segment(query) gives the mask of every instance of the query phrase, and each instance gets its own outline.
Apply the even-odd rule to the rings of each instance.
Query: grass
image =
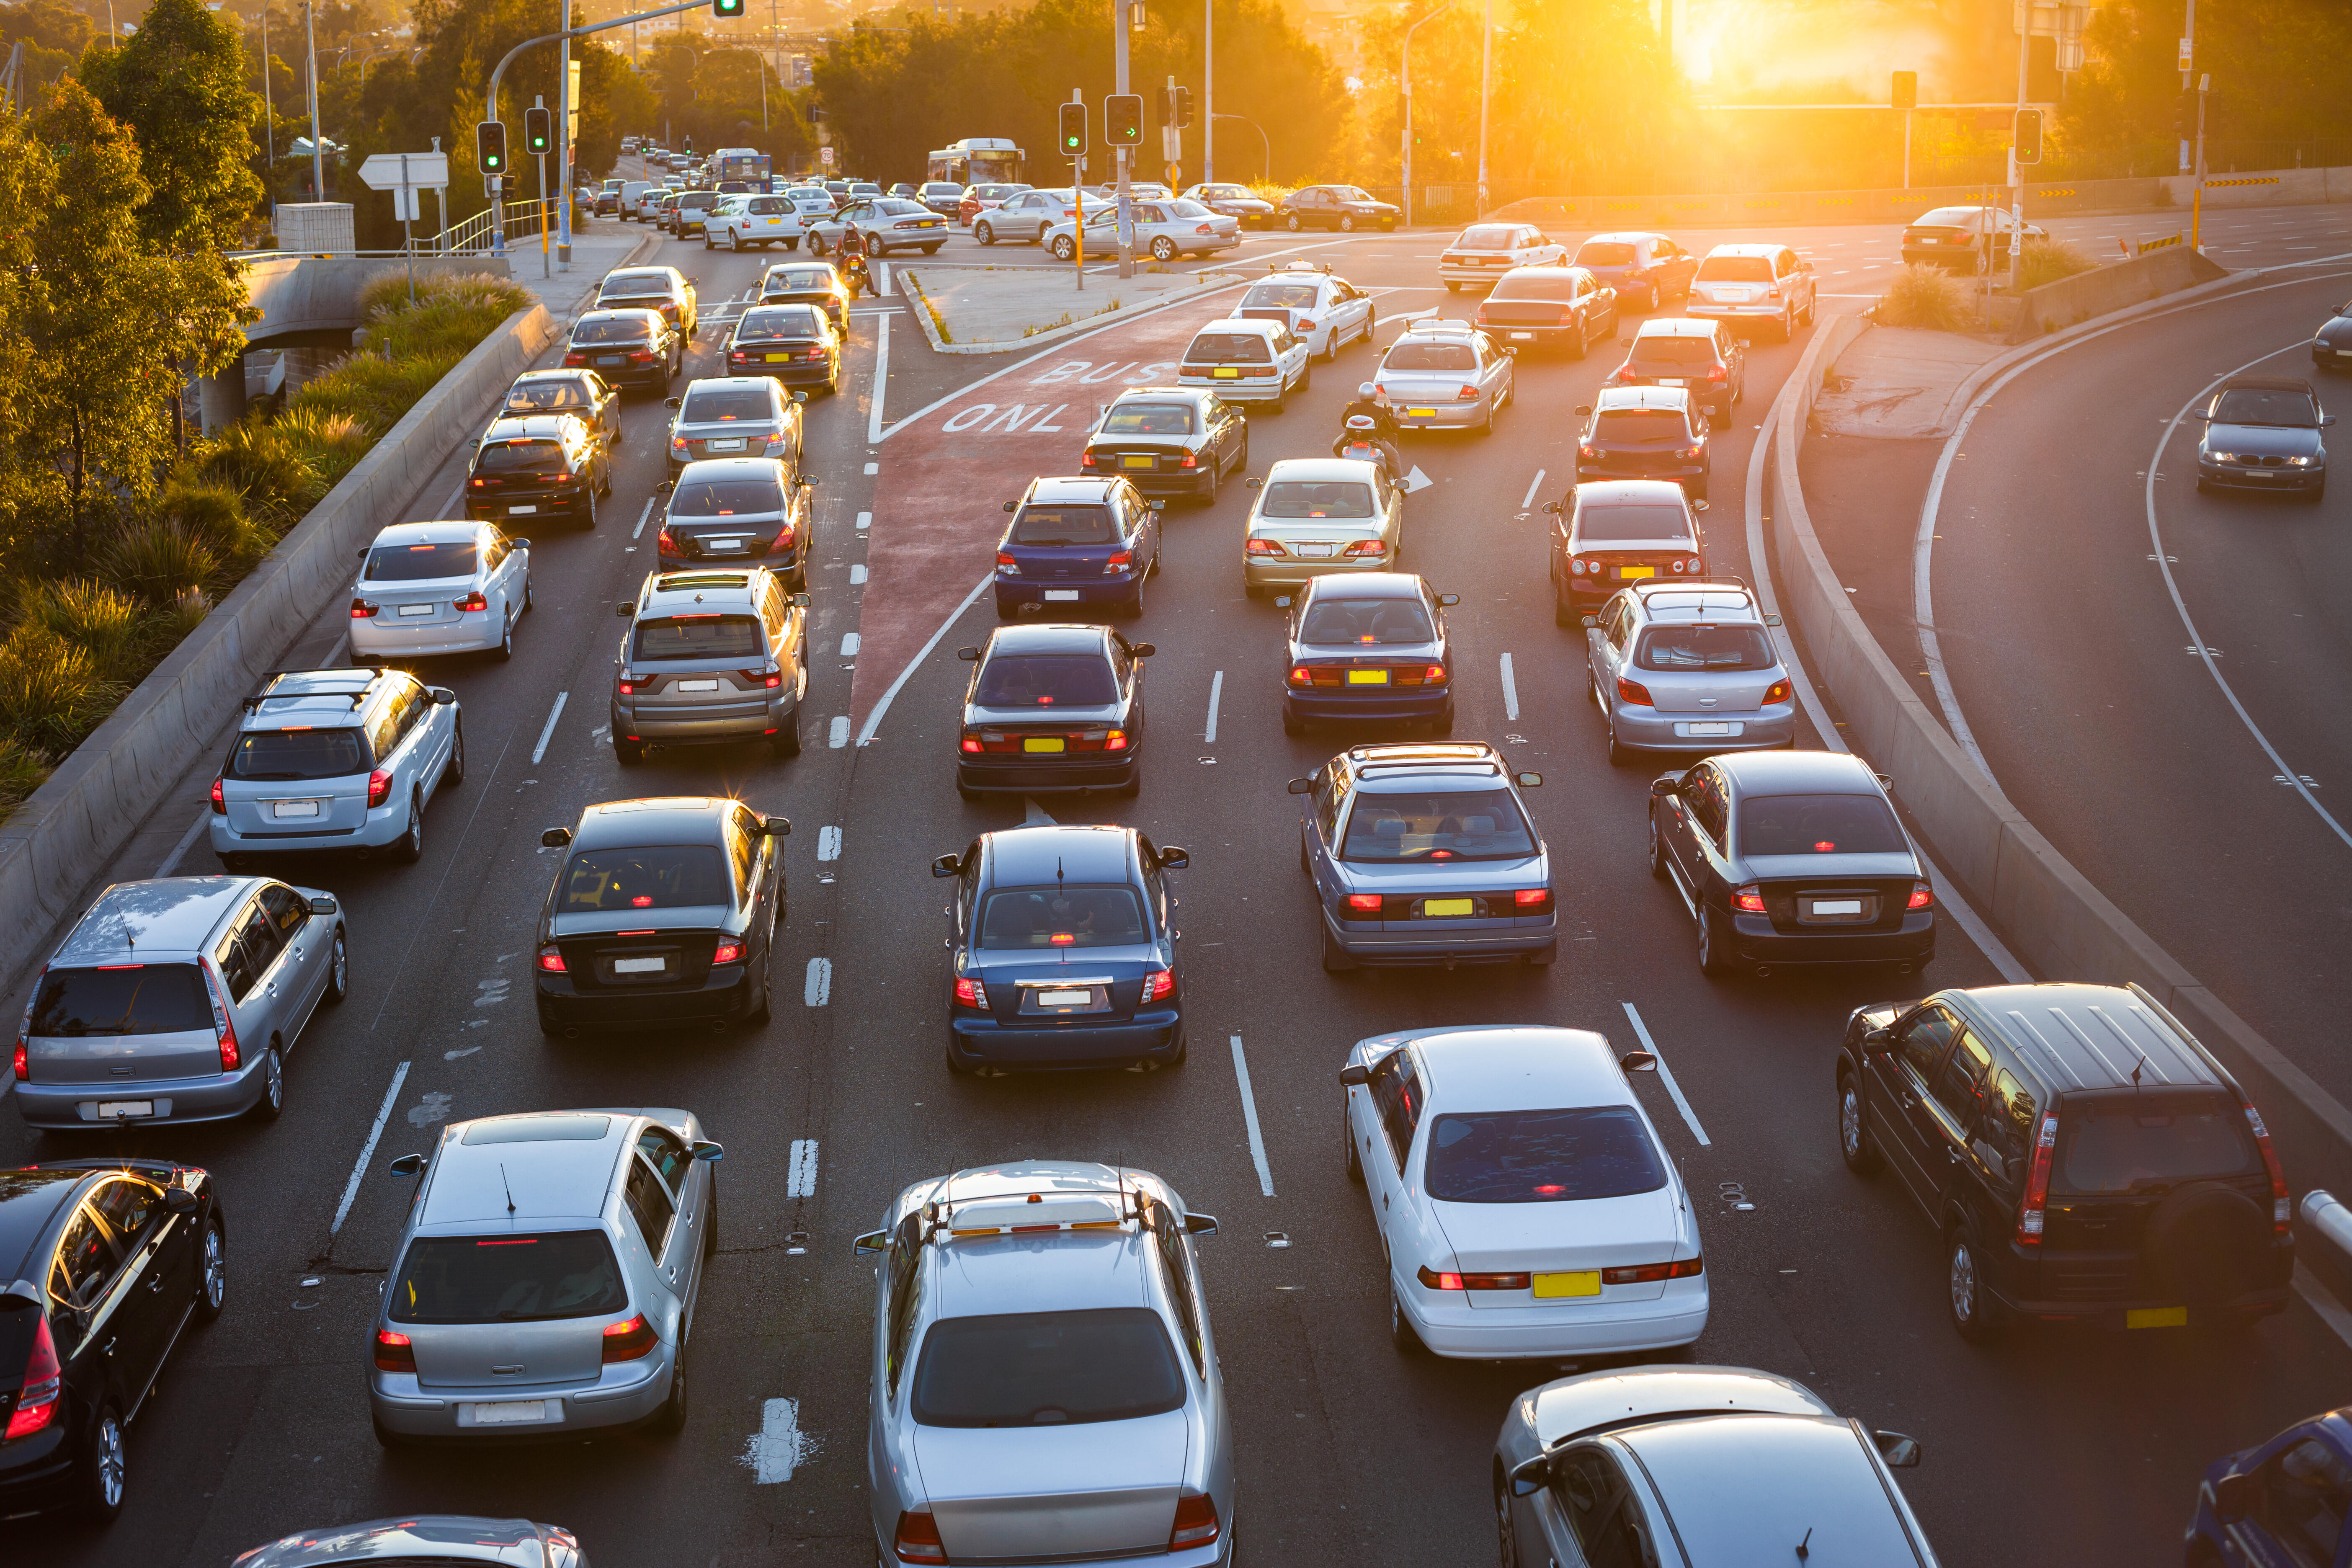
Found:
[[[1978,322],[1969,282],[1940,266],[1922,263],[1906,266],[1900,271],[1874,308],[1873,319],[1881,326],[1950,331],[1970,331]]]
[[[2021,260],[2021,288],[2028,289],[2090,270],[2097,265],[2091,257],[2071,243],[2054,239],[2029,237],[2025,242]]]

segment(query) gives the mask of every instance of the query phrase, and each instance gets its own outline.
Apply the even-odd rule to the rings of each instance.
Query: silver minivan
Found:
[[[740,742],[765,739],[778,756],[795,756],[801,749],[798,713],[806,692],[807,594],[787,593],[775,572],[755,568],[648,573],[635,600],[616,603],[616,615],[630,622],[614,655],[610,730],[616,756],[625,765],[643,761],[647,746]]]
[[[23,1017],[15,1060],[15,1098],[19,1114],[33,1128],[63,1129],[221,1120],[247,1113],[274,1121],[285,1101],[284,1062],[320,1000],[341,1002],[348,991],[347,941],[337,902],[331,895],[258,877],[201,876],[116,884],[103,891],[51,957]]]
[[[604,1109],[496,1116],[447,1125],[432,1153],[394,1159],[392,1174],[419,1177],[374,1326],[369,1395],[376,1437],[387,1448],[420,1439],[579,1438],[593,1429],[646,1425],[669,1435],[682,1430],[687,1412],[686,1353],[705,1265],[716,1247],[716,1188],[709,1165],[723,1153],[690,1111],[667,1108]]]

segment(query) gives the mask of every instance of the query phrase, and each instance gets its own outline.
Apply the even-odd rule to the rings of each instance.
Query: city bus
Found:
[[[936,182],[951,182],[965,185],[999,183],[1016,184],[1021,182],[1024,152],[1007,138],[963,138],[929,154],[926,180]]]

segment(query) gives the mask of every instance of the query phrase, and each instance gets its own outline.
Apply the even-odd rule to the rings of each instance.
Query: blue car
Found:
[[[1033,480],[1022,500],[1003,503],[1013,516],[996,552],[994,588],[998,616],[1006,620],[1038,606],[1066,616],[1100,607],[1129,617],[1141,616],[1144,583],[1160,563],[1160,501],[1147,501],[1129,480],[1115,478],[1043,478]]]
[[[1137,830],[1111,826],[1038,826],[982,835],[961,856],[943,855],[932,863],[932,875],[958,881],[950,904],[952,969],[947,1063],[954,1073],[1176,1065],[1186,1055],[1181,979],[1167,872],[1190,864],[1184,848],[1155,845]]]
[[[1363,723],[1426,722],[1434,735],[1450,735],[1454,717],[1449,647],[1443,610],[1458,603],[1458,595],[1433,594],[1421,577],[1410,574],[1378,573],[1312,579],[1293,597],[1276,601],[1288,611],[1281,713],[1286,734],[1300,736],[1311,721],[1332,721]]]
[[[2352,1405],[2301,1422],[2265,1442],[2214,1462],[2200,1484],[2195,1514],[2186,1532],[2186,1562],[2194,1568],[2336,1568],[2352,1559]]]

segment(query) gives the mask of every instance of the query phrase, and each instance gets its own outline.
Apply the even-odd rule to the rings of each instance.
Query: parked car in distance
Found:
[[[1067,624],[1030,624],[995,628],[985,646],[960,648],[957,658],[975,665],[963,701],[957,762],[957,793],[967,801],[991,792],[1034,794],[1046,791],[1106,789],[1131,798],[1139,791],[1141,757],[1147,739],[1143,663],[1157,650],[1151,643],[1133,643],[1106,627]]]
[[[1666,299],[1686,295],[1698,266],[1698,259],[1664,235],[1643,230],[1596,234],[1579,245],[1572,262],[1592,272],[1603,285],[1615,289],[1621,304],[1645,311],[1657,310]]]
[[[388,849],[396,861],[414,864],[422,856],[425,804],[441,789],[461,783],[466,766],[461,708],[453,690],[425,687],[403,670],[379,668],[273,672],[244,701],[231,751],[211,792],[210,844],[227,869],[241,869],[249,855],[314,849]]]
[[[515,623],[531,604],[529,538],[510,537],[488,521],[400,523],[385,528],[362,553],[363,563],[352,594],[349,636],[352,656],[389,660],[486,650],[511,658]]]
[[[1363,228],[1377,228],[1383,232],[1392,230],[1402,216],[1399,206],[1377,200],[1360,188],[1349,185],[1313,185],[1295,190],[1276,203],[1275,220],[1293,232],[1312,227],[1348,232]]]
[[[2187,1540],[2190,1568],[2219,1568],[2222,1563],[2317,1565],[2332,1568],[2352,1545],[2352,1407],[2345,1407],[2302,1421],[2262,1443],[2214,1461],[2201,1478]]]
[[[1619,310],[1616,294],[1582,268],[1529,264],[1503,274],[1474,313],[1473,323],[1500,342],[1540,347],[1567,346],[1572,358],[1583,359],[1591,342],[1611,336],[1617,329]]]
[[[236,1556],[230,1568],[326,1568],[334,1565],[382,1563],[392,1568],[427,1560],[443,1568],[475,1563],[496,1568],[587,1568],[587,1556],[572,1532],[562,1527],[520,1520],[425,1513],[301,1531]]]
[[[693,571],[647,573],[635,599],[616,603],[615,612],[629,624],[614,654],[611,729],[616,760],[626,767],[643,762],[648,747],[730,743],[765,740],[779,758],[799,754],[799,711],[807,689],[807,595],[787,592],[778,575],[759,565],[720,569],[714,565]]]
[[[1213,506],[1224,474],[1246,470],[1249,456],[1248,429],[1241,410],[1212,392],[1182,387],[1141,387],[1124,390],[1110,403],[1088,437],[1079,464],[1089,475],[1119,476],[1146,495],[1189,494]]]
[[[1643,322],[1629,343],[1627,358],[1610,377],[1614,385],[1683,387],[1714,417],[1727,418],[1733,405],[1745,398],[1746,347],[1736,333],[1723,322],[1684,319],[1660,319]]]

